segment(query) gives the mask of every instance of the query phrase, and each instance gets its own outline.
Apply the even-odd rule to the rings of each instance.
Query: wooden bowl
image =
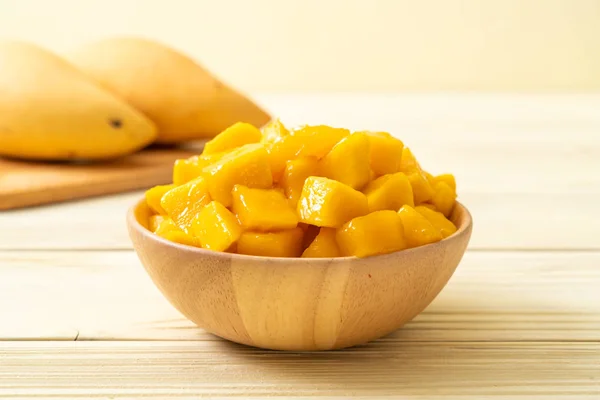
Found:
[[[365,343],[386,335],[396,330],[427,307],[448,282],[465,252],[472,230],[472,219],[467,209],[460,204],[456,205],[452,218],[459,228],[455,234],[437,243],[384,255],[365,258],[350,257],[326,259],[280,258],[259,257],[217,252],[178,244],[163,239],[147,230],[147,220],[150,212],[145,202],[141,201],[129,211],[127,220],[129,233],[138,256],[153,281],[167,299],[184,315],[200,327],[216,335],[234,342],[267,349],[305,351],[338,349]]]

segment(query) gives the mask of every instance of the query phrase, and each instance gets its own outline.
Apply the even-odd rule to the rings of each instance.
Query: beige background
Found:
[[[66,51],[86,41],[109,35],[131,34],[153,37],[186,51],[226,80],[250,91],[341,91],[470,90],[529,91],[600,90],[600,0],[299,0],[93,0],[0,0],[0,36],[31,40],[58,51]]]

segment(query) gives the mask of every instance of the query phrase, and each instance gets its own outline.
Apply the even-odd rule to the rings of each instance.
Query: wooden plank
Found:
[[[286,353],[261,351],[224,342],[191,341],[187,342],[74,342],[1,343],[0,352],[0,397],[28,397],[43,396],[78,398],[130,398],[134,397],[177,398],[207,397],[212,398],[268,398],[284,396],[298,399],[310,396],[328,398],[441,398],[466,399],[530,395],[539,398],[590,398],[600,395],[600,343],[399,343],[381,342],[349,350],[323,353]]]
[[[448,285],[426,311],[399,331],[380,342],[459,341],[600,341],[600,261],[600,252],[471,252],[466,254],[460,266]],[[44,339],[50,336],[73,340],[73,332],[77,332],[77,340],[190,340],[221,341],[194,326],[168,304],[153,285],[134,254],[128,251],[98,252],[55,252],[0,252],[0,335],[0,339]]]
[[[454,172],[458,180],[460,198],[474,213],[475,228],[471,244],[471,249],[600,249],[600,219],[589,217],[595,214],[600,197],[600,116],[597,111],[600,106],[600,95],[545,96],[515,95],[262,95],[258,100],[290,124],[325,123],[359,129],[379,129],[391,131],[413,148],[426,168],[435,173],[449,171]],[[128,207],[141,196],[141,191],[130,194],[9,212],[0,212],[0,249],[131,249],[124,225],[124,215]]]
[[[469,249],[504,250],[553,249],[568,249],[575,250],[600,249],[600,218],[591,218],[597,213],[600,202],[600,193],[553,193],[461,193],[461,201],[470,209],[474,219],[474,230]],[[125,217],[128,208],[143,197],[143,191],[119,195],[29,210],[17,210],[0,214],[0,250],[10,250],[131,249],[131,243],[126,230]]]
[[[0,210],[14,209],[58,202],[137,190],[150,186],[171,182],[173,162],[177,159],[192,156],[194,151],[173,148],[149,148],[140,152],[109,162],[81,164],[30,162],[23,161],[0,159]]]

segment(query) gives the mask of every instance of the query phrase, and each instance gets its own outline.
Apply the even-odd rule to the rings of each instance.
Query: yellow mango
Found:
[[[199,247],[200,245],[198,241],[193,237],[189,235],[184,232],[176,225],[172,219],[168,218],[164,218],[159,224],[155,231],[157,235],[165,239],[173,242],[191,246]]]
[[[232,192],[233,201],[232,204],[232,210],[236,215],[245,230],[264,231],[284,230],[295,228],[298,223],[298,218],[294,209],[281,191],[274,189],[261,189],[251,188],[241,185],[235,185]]]
[[[321,174],[326,177],[343,183],[355,189],[360,189],[369,182],[371,176],[370,167],[370,144],[368,136],[364,133],[356,132],[340,140],[321,161],[319,165]]]
[[[305,180],[310,176],[318,176],[318,160],[313,157],[302,157],[297,159],[288,161],[285,168],[281,182],[281,185],[284,189],[285,194],[288,198],[293,206],[296,206],[304,185]]]
[[[427,208],[434,211],[437,211],[436,207],[432,204],[426,203],[422,203],[418,206],[421,207]]]
[[[321,228],[313,225],[303,224],[305,223],[299,223],[298,226],[304,231],[304,235],[302,249],[305,250],[312,243],[319,233]]]
[[[340,257],[340,251],[336,239],[336,230],[332,228],[320,228],[318,235],[315,238],[302,254],[302,257],[307,258],[325,258]]]
[[[248,144],[261,142],[262,136],[260,130],[251,124],[243,122],[237,122],[224,130],[205,144],[203,154],[208,155],[223,152]]]
[[[435,205],[438,210],[447,217],[449,217],[454,207],[456,196],[455,192],[449,185],[444,182],[439,182],[435,184],[434,191],[433,195],[431,199],[431,203]]]
[[[404,147],[402,151],[402,156],[400,162],[400,171],[408,174],[416,170],[422,170],[416,158],[412,152],[409,147]]]
[[[185,159],[180,159],[175,161],[173,171],[173,184],[180,185],[185,183],[202,175],[203,168],[219,160],[225,153],[216,153],[208,155],[203,154]]]
[[[189,234],[192,221],[205,205],[211,201],[208,191],[207,185],[203,177],[199,177],[187,183],[169,190],[161,199],[161,205],[167,214],[182,231]]]
[[[426,177],[422,171],[418,170],[414,170],[414,171],[407,174],[409,180],[413,191],[414,203],[418,205],[432,199],[434,191]]]
[[[412,207],[405,205],[397,212],[402,222],[405,237],[409,247],[416,247],[435,242],[440,241],[442,237],[440,230],[433,226],[431,222]]]
[[[303,230],[298,227],[292,229],[269,233],[253,232],[248,231],[241,234],[237,244],[237,250],[239,254],[272,257],[300,257],[302,249]]]
[[[433,186],[435,183],[435,177],[431,174],[428,172],[424,170],[422,170],[422,171],[430,185],[433,187]]]
[[[164,194],[175,187],[174,185],[158,185],[146,191],[145,194],[146,201],[149,207],[155,212],[162,215],[167,214],[163,208],[160,203],[162,198]]]
[[[347,256],[366,257],[380,254],[384,254],[404,249],[408,247],[404,235],[402,223],[398,213],[390,210],[381,210],[351,220],[338,229],[336,233],[336,238],[342,255]]]
[[[231,193],[235,184],[239,184],[255,188],[269,188],[273,185],[272,176],[267,152],[262,144],[248,144],[237,148],[226,154],[217,161],[203,169],[203,175],[206,179],[209,192],[212,199],[220,202],[226,207],[230,207],[232,203],[232,197]]]
[[[400,166],[404,145],[402,141],[393,137],[389,133],[383,132],[367,132],[368,137],[370,144],[370,166],[376,176],[380,176],[395,173],[400,171]]]
[[[300,157],[315,157],[319,159],[325,156],[340,140],[349,135],[349,130],[340,128],[336,128],[325,126],[305,126],[291,133],[269,147],[269,154],[273,175],[277,182],[281,176],[286,165],[287,161]]]
[[[402,206],[406,204],[413,206],[414,204],[412,188],[410,182],[404,173],[398,171],[397,173],[384,175],[369,183],[365,189],[364,192],[367,197],[370,212],[381,210],[391,210],[396,211]]]
[[[457,229],[456,226],[441,213],[424,206],[418,206],[414,209],[425,217],[432,225],[440,231],[442,238],[446,238],[456,232]]]
[[[157,230],[159,226],[165,218],[163,215],[153,215],[149,217],[148,225],[148,229],[153,232]]]
[[[262,136],[261,141],[263,143],[274,143],[279,141],[290,134],[289,131],[279,119],[274,119],[268,123],[262,128],[261,132]]]
[[[437,183],[442,182],[446,183],[456,194],[456,182],[455,177],[451,174],[442,174],[434,177],[434,185]]]
[[[221,204],[215,201],[212,201],[204,206],[193,220],[191,227],[191,233],[200,243],[203,248],[216,251],[224,251],[230,248],[239,238],[242,232],[242,229],[235,215]]]
[[[365,195],[349,186],[337,181],[322,177],[310,177],[306,179],[297,207],[297,211],[300,221],[309,224],[322,227],[339,227],[351,219],[368,213],[368,202]]]

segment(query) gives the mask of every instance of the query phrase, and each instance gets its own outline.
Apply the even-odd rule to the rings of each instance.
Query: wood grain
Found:
[[[171,182],[172,168],[174,160],[194,155],[195,151],[179,149],[153,148],[110,162],[87,164],[47,163],[0,159],[0,210],[12,209],[129,191]]]
[[[448,285],[425,311],[399,331],[382,341],[524,341],[600,341],[600,256],[598,252],[467,252]],[[0,252],[0,339],[44,339],[50,337],[77,340],[220,340],[197,328],[170,305],[154,286],[132,251],[89,251],[82,252],[52,251],[24,252]]]
[[[71,344],[65,342],[47,343],[9,343],[0,348],[0,397],[18,396],[29,397],[40,396],[87,398],[95,397],[112,398],[138,397],[167,398],[203,397],[216,398],[270,398],[284,396],[288,398],[380,398],[433,398],[479,399],[485,396],[535,395],[539,398],[580,398],[600,395],[600,343],[419,343],[381,342],[355,349],[324,353],[286,353],[268,352],[223,342],[192,341],[188,342],[91,342]]]
[[[289,123],[324,123],[360,129],[390,130],[413,148],[427,169],[456,172],[461,199],[474,214],[475,226],[470,248],[447,286],[425,311],[397,332],[358,349],[316,354],[276,353],[232,345],[196,327],[172,307],[155,288],[132,251],[125,227],[125,212],[142,194],[137,192],[45,207],[0,212],[0,340],[0,362],[0,398],[230,398],[317,398],[498,399],[600,399],[600,219],[595,218],[600,200],[600,95],[391,95],[271,95],[256,98]]]

